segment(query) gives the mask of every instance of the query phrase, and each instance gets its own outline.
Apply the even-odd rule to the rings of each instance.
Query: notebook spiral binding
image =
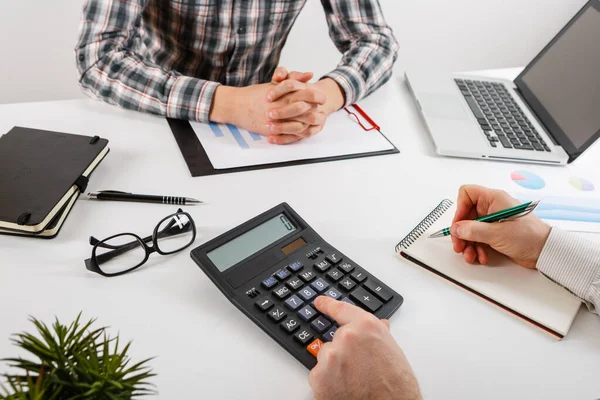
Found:
[[[446,211],[451,208],[454,202],[446,198],[410,232],[405,238],[396,245],[395,250],[397,252],[401,252],[402,249],[407,249],[411,245],[425,233]]]

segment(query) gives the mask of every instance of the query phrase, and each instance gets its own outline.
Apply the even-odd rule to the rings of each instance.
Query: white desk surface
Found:
[[[0,133],[16,125],[102,136],[110,140],[111,152],[93,175],[88,190],[116,189],[147,193],[183,195],[202,199],[207,205],[186,208],[198,224],[197,246],[280,202],[287,201],[318,233],[406,297],[400,311],[391,318],[391,329],[412,363],[426,399],[594,399],[600,397],[600,318],[582,307],[568,336],[561,343],[394,255],[394,247],[445,195],[453,198],[462,183],[476,183],[516,189],[507,177],[514,168],[532,169],[546,175],[581,168],[598,168],[600,149],[598,145],[571,167],[543,167],[437,157],[421,120],[399,73],[386,86],[361,103],[402,152],[396,155],[207,177],[192,178],[165,119],[118,109],[92,100],[0,105]],[[85,317],[98,317],[98,324],[111,326],[111,331],[133,341],[132,354],[137,358],[158,356],[152,363],[160,399],[257,399],[312,399],[306,369],[229,303],[189,257],[189,250],[166,258],[155,254],[138,272],[110,280],[86,271],[83,260],[90,256],[89,235],[101,237],[128,231],[148,235],[159,219],[176,210],[175,206],[89,201],[80,198],[57,239],[46,241],[0,235],[0,357],[16,356],[18,350],[9,343],[9,334],[33,327],[27,320],[29,314],[49,322],[55,315],[67,323],[82,310]],[[513,77],[518,70],[495,71],[498,76]]]

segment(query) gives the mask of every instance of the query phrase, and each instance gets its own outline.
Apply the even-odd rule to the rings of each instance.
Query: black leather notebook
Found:
[[[54,236],[73,205],[75,199],[87,186],[88,177],[109,151],[107,139],[19,127],[15,127],[0,138],[0,233],[7,233]],[[45,229],[51,230],[44,234]]]

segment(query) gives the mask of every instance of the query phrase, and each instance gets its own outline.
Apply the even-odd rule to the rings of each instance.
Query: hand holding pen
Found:
[[[492,249],[506,255],[518,264],[527,268],[535,268],[539,257],[552,228],[531,213],[515,219],[506,218],[506,222],[494,223],[474,221],[478,218],[488,216],[497,212],[519,206],[519,202],[503,191],[489,189],[479,186],[464,186],[460,188],[457,203],[457,209],[450,229],[454,251],[462,254],[467,262],[472,264],[478,262],[485,265],[488,261],[489,253]]]

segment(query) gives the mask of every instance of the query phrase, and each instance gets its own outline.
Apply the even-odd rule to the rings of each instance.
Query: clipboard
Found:
[[[393,148],[385,150],[369,152],[335,156],[310,159],[306,159],[274,163],[238,167],[215,169],[207,153],[191,125],[188,121],[166,118],[190,172],[193,177],[205,176],[239,172],[253,171],[262,169],[286,167],[307,164],[327,162],[393,154],[398,154],[399,150],[395,146],[381,131],[380,127],[357,105],[353,105],[344,109],[364,131],[376,131],[384,137],[390,144]],[[369,125],[365,125],[360,119],[356,113],[358,113]]]

